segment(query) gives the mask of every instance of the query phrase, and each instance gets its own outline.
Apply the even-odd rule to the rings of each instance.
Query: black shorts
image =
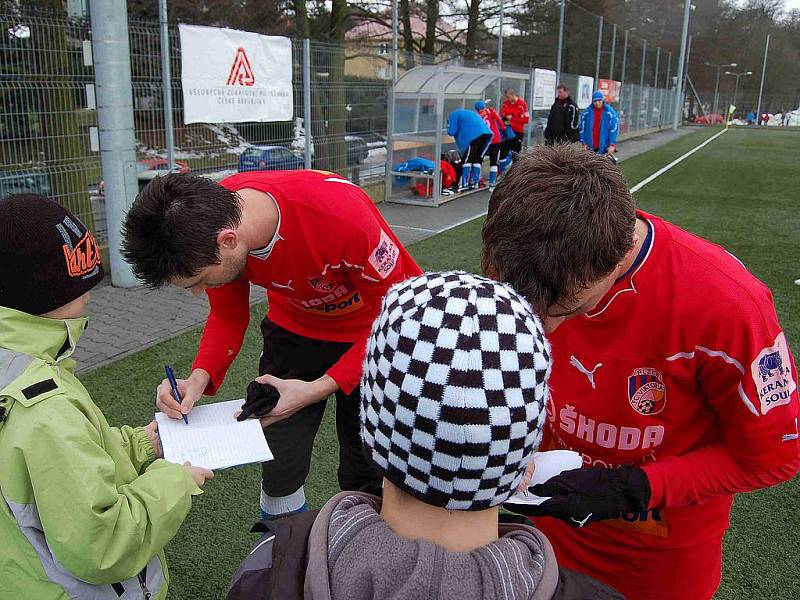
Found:
[[[513,155],[514,159],[521,153],[522,149],[522,133],[516,133],[516,137],[511,140],[508,140],[509,148]]]
[[[492,138],[492,134],[484,134],[474,139],[469,146],[464,160],[464,164],[481,164],[490,144]]]
[[[490,144],[488,151],[488,155],[490,160],[490,166],[497,166],[501,150],[501,143]]]
[[[273,461],[262,463],[262,488],[269,496],[285,496],[293,493],[303,485],[309,472],[313,443],[325,411],[327,400],[322,400],[303,409],[286,419],[275,423],[263,430],[274,457]],[[315,340],[289,332],[265,318],[260,325],[265,346],[259,365],[259,375],[270,374],[278,377],[312,381],[322,376],[353,344]],[[340,391],[336,393],[336,426],[339,445],[338,481],[341,490],[355,490],[381,481],[381,477],[362,451],[359,420],[360,392],[357,388],[349,396]]]
[[[516,137],[511,139],[505,140],[501,143],[500,147],[500,151],[499,160],[505,160],[512,151],[512,146],[514,146]]]

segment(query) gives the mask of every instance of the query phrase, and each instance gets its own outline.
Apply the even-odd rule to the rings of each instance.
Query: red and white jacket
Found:
[[[631,600],[711,599],[720,582],[722,537],[728,526],[733,493],[765,487],[791,478],[798,470],[798,400],[796,367],[775,312],[771,292],[726,250],[653,216],[639,213],[650,224],[652,240],[642,261],[614,286],[592,312],[564,322],[551,336],[553,365],[547,427],[543,449],[568,448],[582,453],[586,466],[614,467],[626,464],[642,465],[651,483],[652,499],[647,511],[577,529],[553,518],[536,519],[554,546],[560,564],[590,574],[618,589]]]
[[[502,142],[502,133],[505,129],[505,125],[500,116],[494,108],[487,107],[477,112],[478,113],[492,132],[492,144],[498,144]]]
[[[390,286],[409,277],[421,274],[421,270],[397,238],[371,200],[359,187],[338,175],[324,172],[299,170],[241,173],[222,180],[221,185],[233,191],[249,188],[264,192],[275,202],[279,211],[279,221],[270,252],[251,251],[243,277],[221,287],[207,290],[210,310],[193,367],[205,369],[212,378],[206,393],[213,394],[220,386],[228,369],[240,350],[250,317],[249,295],[251,283],[267,288],[269,320],[294,333],[314,339],[354,344],[328,372],[344,393],[350,393],[359,384],[367,338],[383,297]]]
[[[501,117],[510,116],[512,129],[518,134],[523,133],[525,125],[529,123],[530,117],[527,104],[522,98],[518,97],[516,101],[512,103],[511,101],[507,100],[502,104],[500,113]]]

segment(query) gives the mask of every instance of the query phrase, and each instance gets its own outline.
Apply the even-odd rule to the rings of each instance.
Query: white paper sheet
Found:
[[[543,452],[538,452],[534,454],[535,471],[530,486],[531,487],[544,482],[564,471],[582,467],[583,460],[580,454],[570,450],[554,450]],[[518,492],[505,501],[509,503],[532,505],[538,505],[549,498],[534,495],[530,492]]]
[[[243,400],[234,400],[197,406],[188,414],[189,425],[185,424],[182,419],[175,420],[160,412],[155,414],[165,459],[180,464],[189,461],[192,465],[212,469],[221,469],[229,467],[272,460],[274,458],[268,446],[258,419],[251,419],[241,422],[236,421],[233,414],[242,408]]]

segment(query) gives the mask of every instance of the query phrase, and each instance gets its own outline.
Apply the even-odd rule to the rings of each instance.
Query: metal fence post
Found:
[[[657,46],[654,81],[653,88],[654,99],[653,97],[653,108],[656,108],[655,104],[659,95],[658,84],[660,61],[660,52],[661,54],[660,46]],[[652,125],[653,120],[651,117],[650,124]],[[660,119],[660,108],[658,118]],[[659,123],[656,121],[656,125]]]
[[[130,265],[124,261],[121,251],[121,224],[138,191],[136,164],[129,40],[126,4],[111,0],[91,0],[92,49],[94,60],[101,163],[105,186],[105,204],[109,242],[109,250],[112,282],[115,286],[132,287],[137,284]]]
[[[560,7],[559,32],[558,37],[557,63],[556,64],[556,85],[560,84],[561,80],[562,62],[563,39],[565,16],[565,8],[566,0],[561,0]]]
[[[770,34],[767,34],[765,50],[763,63],[762,68],[761,80],[760,84],[756,116],[757,124],[761,114],[761,110],[762,96],[765,78],[766,63],[767,59],[770,39]]]
[[[598,35],[597,44],[596,59],[595,72],[594,83],[595,89],[598,89],[598,85],[600,74],[603,29],[604,20],[603,16],[599,16]]]
[[[642,61],[640,71],[639,105],[637,108],[638,113],[636,122],[637,124],[637,129],[642,129],[642,108],[645,90],[644,87],[646,60],[647,40],[643,39]],[[645,105],[645,119],[647,119],[646,110],[646,102]]]
[[[168,26],[167,7],[166,0],[159,0],[159,17],[160,39],[163,105],[165,136],[167,155],[168,168],[171,172],[175,168],[174,153],[173,107],[172,100],[169,38]]]
[[[398,78],[398,0],[392,0],[392,83],[396,82]]]
[[[534,83],[535,73],[534,69],[530,69],[528,97],[528,104],[529,114],[533,114],[534,108]],[[535,125],[532,118],[527,130],[526,135],[526,147],[530,149],[531,145],[532,131]]]
[[[627,57],[629,36],[629,32],[626,28],[624,31],[624,38],[623,55],[621,68],[620,85],[620,110],[624,111],[622,99],[626,91],[625,85],[625,81],[627,62]],[[632,94],[629,94],[630,98],[629,107],[628,111],[625,111],[622,116],[623,124],[626,119],[629,119],[628,112],[632,106]]]
[[[691,4],[690,0],[684,0],[684,11],[680,52],[678,62],[678,67],[677,82],[675,100],[675,113],[673,116],[673,129],[676,130],[679,124],[683,106],[683,94],[682,85],[684,73],[684,67],[686,56],[689,20],[691,8]]]
[[[615,61],[616,39],[617,35],[617,26],[614,22],[612,29],[612,43],[610,60],[609,79],[613,80],[614,77]]]
[[[309,38],[303,38],[303,81],[304,91],[303,95],[304,113],[304,166],[307,170],[312,168],[312,123],[311,70],[310,66],[311,48]]]

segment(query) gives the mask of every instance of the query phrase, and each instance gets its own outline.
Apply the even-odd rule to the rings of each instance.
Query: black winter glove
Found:
[[[246,400],[242,407],[242,412],[237,418],[238,421],[243,421],[252,416],[260,418],[268,415],[278,402],[280,395],[277,389],[271,385],[253,381],[248,385]]]
[[[644,511],[647,507],[651,496],[650,484],[646,474],[641,468],[633,466],[625,466],[614,469],[599,467],[580,468],[566,471],[541,484],[531,487],[530,491],[536,495],[550,498],[537,506],[508,503],[504,505],[507,510],[528,516],[538,517],[545,516],[558,518],[575,527],[581,527],[597,521],[618,518],[627,513],[636,513]]]

